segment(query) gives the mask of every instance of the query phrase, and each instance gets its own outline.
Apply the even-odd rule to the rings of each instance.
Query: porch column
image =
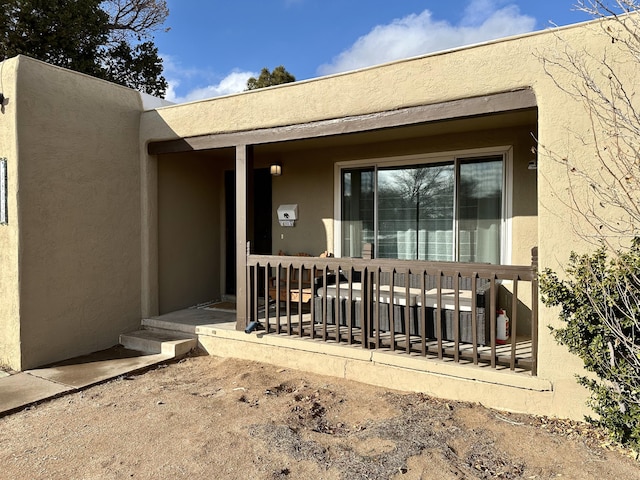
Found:
[[[236,293],[237,313],[236,330],[244,330],[248,324],[247,271],[246,261],[248,234],[247,229],[247,225],[250,214],[248,207],[249,203],[249,186],[251,174],[253,170],[253,162],[252,147],[248,145],[236,145],[236,152],[235,178],[236,186]]]

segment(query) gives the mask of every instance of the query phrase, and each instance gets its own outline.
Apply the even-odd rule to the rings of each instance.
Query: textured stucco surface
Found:
[[[11,59],[0,63],[0,83],[5,100],[5,105],[0,107],[0,159],[4,158],[7,162],[7,193],[8,223],[0,226],[0,365],[7,365],[17,369],[21,368],[20,343],[19,264],[19,246],[18,233],[20,220],[18,216],[17,202],[18,190],[18,174],[17,167],[18,147],[16,139],[17,120],[16,109],[12,107],[16,97],[17,69],[17,59]]]
[[[222,212],[225,168],[232,171],[233,165],[203,156],[196,158],[185,155],[178,155],[158,160],[158,189],[159,307],[160,314],[166,313],[221,298],[220,273],[222,269],[221,246],[224,236],[224,226]]]
[[[137,92],[23,57],[17,57],[18,82],[15,100],[6,110],[17,111],[17,158],[19,183],[20,299],[22,369],[102,349],[117,344],[119,333],[136,328],[140,317],[140,187],[138,130],[141,102]]]

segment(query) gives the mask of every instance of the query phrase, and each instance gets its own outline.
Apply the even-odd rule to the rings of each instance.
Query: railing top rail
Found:
[[[415,274],[426,272],[433,275],[439,272],[443,276],[452,276],[490,278],[505,280],[511,280],[515,278],[524,281],[532,281],[537,275],[537,269],[535,265],[496,265],[484,263],[440,262],[413,260],[387,259],[366,259],[350,258],[268,255],[248,254],[246,263],[250,266],[260,265],[265,266],[289,265],[294,268],[309,268],[314,267],[319,269],[326,268],[337,270],[355,269],[360,270],[376,268],[384,272],[395,272],[402,273],[408,271]]]

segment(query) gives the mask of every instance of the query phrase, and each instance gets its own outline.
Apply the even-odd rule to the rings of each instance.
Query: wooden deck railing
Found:
[[[249,321],[259,321],[267,333],[293,335],[325,341],[400,352],[462,363],[510,369],[537,375],[538,319],[537,249],[533,248],[531,265],[514,266],[468,263],[414,261],[383,259],[366,259],[247,255],[248,309]],[[509,317],[511,334],[506,343],[497,338],[496,318],[498,309],[504,309]]]

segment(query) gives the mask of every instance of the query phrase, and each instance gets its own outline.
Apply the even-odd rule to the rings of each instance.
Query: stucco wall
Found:
[[[20,370],[21,362],[20,356],[19,277],[18,263],[19,259],[19,247],[18,238],[19,220],[17,206],[17,181],[18,177],[17,166],[18,146],[16,140],[16,110],[13,106],[16,92],[17,64],[16,58],[0,63],[0,83],[5,99],[5,105],[0,107],[0,159],[5,158],[7,162],[8,196],[8,223],[0,226],[0,365],[7,365]]]
[[[275,254],[281,250],[290,255],[302,252],[317,256],[325,250],[333,252],[332,236],[333,198],[333,163],[330,158],[317,151],[304,151],[282,159],[283,176],[273,177],[272,186],[272,249]],[[293,227],[281,227],[278,222],[277,207],[284,204],[298,204],[298,219]]]
[[[221,206],[224,199],[224,169],[233,169],[233,164],[202,156],[175,155],[162,157],[158,161],[158,186],[159,310],[161,314],[189,307],[201,303],[221,298],[221,279],[220,272],[222,267],[221,248],[224,232]]]
[[[140,174],[138,132],[141,103],[138,92],[48,65],[25,57],[17,57],[17,89],[14,100],[6,109],[17,112],[18,170],[20,183],[18,203],[20,224],[20,303],[22,368],[28,368],[109,347],[118,343],[118,334],[139,327],[141,266],[140,257]]]

